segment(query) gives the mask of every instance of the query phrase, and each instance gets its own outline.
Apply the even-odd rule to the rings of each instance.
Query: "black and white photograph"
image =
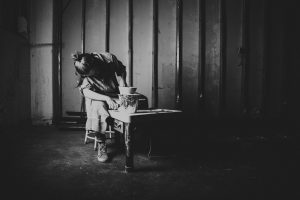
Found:
[[[299,62],[300,54],[300,8],[295,0],[46,0],[0,0],[0,48],[1,72],[0,77],[1,189],[0,198],[4,200],[160,200],[259,200],[278,199],[285,200],[300,199],[300,116],[300,66]]]

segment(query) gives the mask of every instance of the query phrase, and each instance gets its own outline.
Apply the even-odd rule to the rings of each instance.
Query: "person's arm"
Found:
[[[110,97],[102,94],[100,94],[88,89],[89,88],[86,88],[82,90],[82,92],[86,99],[87,98],[95,100],[104,101],[108,104],[108,105],[110,109],[116,109],[118,108],[118,104]]]
[[[126,79],[126,71],[124,71],[121,75],[119,79],[119,86],[123,87],[127,86]]]
[[[110,57],[110,61],[114,63],[114,69],[116,73],[117,77],[118,75],[118,80],[119,86],[124,87],[128,86],[126,81],[126,77],[127,73],[126,72],[126,68],[122,63],[120,60],[118,60],[116,56],[110,53],[108,53],[108,57]]]

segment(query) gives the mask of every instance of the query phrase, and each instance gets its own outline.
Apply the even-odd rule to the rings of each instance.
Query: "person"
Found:
[[[118,105],[117,100],[119,91],[118,86],[127,86],[126,79],[126,67],[119,61],[115,55],[107,52],[99,54],[97,53],[83,53],[77,52],[71,56],[73,57],[75,69],[75,74],[79,77],[77,86],[85,99],[85,106],[87,114],[86,126],[86,130],[95,134],[99,142],[98,144],[98,150],[97,159],[101,162],[106,162],[108,158],[105,136],[104,132],[106,131],[108,123],[109,115],[108,109],[117,109]]]

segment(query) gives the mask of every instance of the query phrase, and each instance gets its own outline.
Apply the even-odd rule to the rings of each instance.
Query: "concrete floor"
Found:
[[[135,157],[136,172],[128,174],[124,173],[124,151],[116,151],[115,146],[111,146],[110,150],[114,155],[109,163],[99,163],[96,159],[96,153],[93,149],[91,144],[83,144],[84,135],[82,131],[63,131],[53,127],[33,127],[14,132],[10,132],[2,151],[6,160],[2,165],[4,174],[2,181],[6,187],[2,188],[7,196],[5,199],[125,199],[149,200],[154,199],[282,199],[290,199],[299,193],[299,183],[298,174],[300,153],[299,136],[287,136],[284,129],[271,136],[263,137],[258,136],[246,137],[219,136],[214,137],[196,138],[184,138],[182,143],[176,143],[176,150],[164,154],[164,148],[159,145],[153,147],[158,154],[171,156],[152,159],[148,159],[146,148],[138,148]],[[251,130],[256,133],[262,130]],[[171,144],[170,148],[175,148]]]

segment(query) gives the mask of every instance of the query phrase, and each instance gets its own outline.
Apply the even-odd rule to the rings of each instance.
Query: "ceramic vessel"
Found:
[[[119,102],[120,106],[118,110],[121,112],[129,113],[135,113],[137,109],[138,105],[138,99],[139,95],[135,94],[119,94]]]
[[[120,86],[119,88],[120,94],[134,94],[136,92],[137,88],[135,87],[122,87]]]

